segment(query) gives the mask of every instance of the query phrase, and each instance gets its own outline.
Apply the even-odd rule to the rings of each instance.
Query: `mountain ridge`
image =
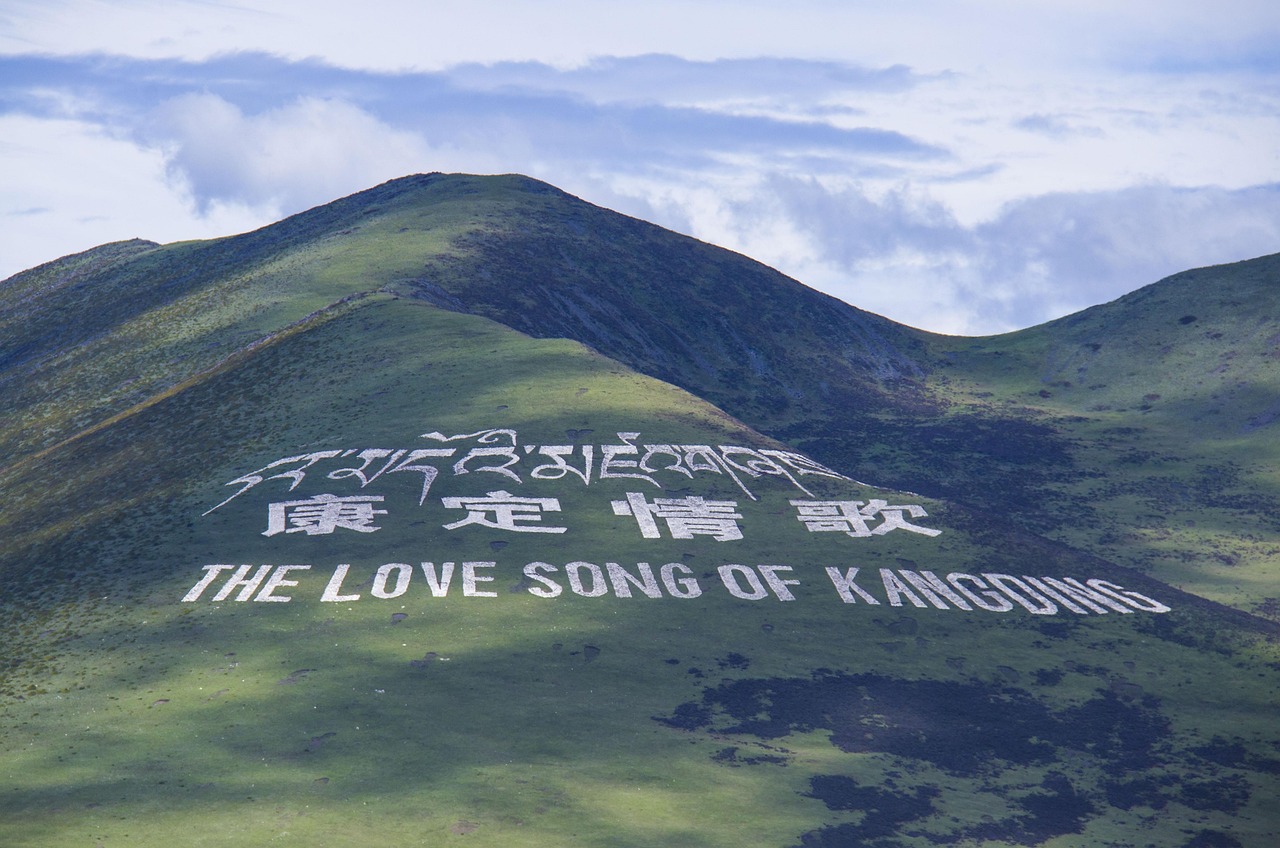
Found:
[[[46,349],[47,379],[16,405],[31,411],[0,430],[0,444],[13,456],[56,443],[212,367],[229,355],[348,297],[377,290],[488,318],[533,336],[572,338],[624,364],[706,398],[740,419],[855,478],[959,501],[1140,570],[1169,565],[1169,552],[1151,553],[1150,535],[1174,534],[1196,560],[1194,569],[1175,567],[1185,586],[1244,608],[1264,602],[1251,590],[1223,589],[1219,560],[1257,586],[1278,545],[1273,521],[1259,541],[1245,539],[1257,516],[1280,510],[1280,488],[1267,470],[1278,457],[1265,428],[1280,416],[1280,383],[1269,366],[1280,354],[1279,256],[1175,274],[1114,301],[1036,327],[991,337],[943,337],[903,326],[824,295],[746,257],[593,205],[530,177],[429,174],[400,178],[236,237],[160,246],[138,240],[101,248],[10,278],[7,289],[66,270],[61,283],[36,293],[47,299],[82,291],[83,266],[104,268],[94,287],[118,292],[111,310],[55,303],[2,328],[19,340],[4,362]],[[1178,522],[1147,511],[1137,542],[1116,545],[1128,517],[1107,527],[1111,505],[1171,492]],[[207,324],[199,342],[157,343],[156,323]],[[1056,511],[1067,502],[1102,529],[1090,539],[1063,525]],[[1217,510],[1224,531],[1188,533],[1185,524],[1205,505]],[[74,351],[62,352],[57,329],[70,318],[83,332]],[[127,327],[132,346],[95,341],[111,328]],[[92,379],[61,383],[52,351],[67,364],[61,373],[96,373]],[[1205,566],[1220,575],[1195,589]],[[128,386],[104,399],[100,385]]]

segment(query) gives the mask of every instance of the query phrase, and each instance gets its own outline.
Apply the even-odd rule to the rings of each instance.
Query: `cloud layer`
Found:
[[[829,293],[902,322],[944,332],[983,334],[1026,326],[1110,299],[1178,270],[1280,251],[1280,89],[1256,37],[1235,29],[1199,33],[1181,53],[1145,36],[1093,44],[1094,63],[1066,75],[1019,73],[894,60],[883,45],[866,51],[877,63],[806,55],[692,57],[649,52],[555,61],[504,51],[438,67],[396,65],[400,41],[390,38],[386,51],[321,50],[324,59],[241,51],[223,52],[121,36],[133,55],[15,50],[13,31],[35,32],[79,4],[21,4],[0,31],[0,175],[9,189],[0,201],[0,277],[101,241],[138,236],[164,241],[226,234],[262,224],[408,172],[525,172],[596,202],[746,253]],[[254,15],[263,33],[295,19],[286,4],[273,12],[238,7],[227,26],[253,42],[243,22]],[[192,19],[187,40],[215,46],[209,7],[180,6]],[[810,3],[801,17],[825,8],[841,22],[848,16],[829,3]],[[863,21],[893,20],[892,9],[875,7]],[[1223,44],[1246,50],[1224,68]],[[1049,25],[1021,14],[1009,26]],[[902,59],[921,58],[900,36]],[[464,15],[461,6],[441,4],[441,15]],[[512,3],[513,17],[529,14],[528,4]],[[762,22],[773,14],[747,3]]]

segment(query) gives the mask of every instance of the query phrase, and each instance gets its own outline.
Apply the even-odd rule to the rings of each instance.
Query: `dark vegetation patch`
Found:
[[[1232,835],[1221,831],[1204,829],[1191,838],[1182,848],[1243,848],[1242,843]]]
[[[724,657],[717,659],[717,665],[722,669],[732,668],[735,669],[747,669],[751,661],[745,656],[736,652],[731,652]]]
[[[1218,765],[1233,768],[1247,769],[1274,774],[1280,774],[1280,759],[1262,757],[1249,751],[1240,740],[1229,740],[1216,735],[1207,745],[1192,750],[1198,757]]]
[[[740,748],[736,746],[729,746],[718,751],[711,757],[714,761],[731,766],[771,764],[785,766],[789,760],[786,756],[778,754],[762,754],[751,756],[743,756],[739,754]]]
[[[853,778],[839,775],[817,775],[811,778],[809,796],[822,801],[832,811],[859,811],[863,814],[859,822],[828,826],[803,834],[800,844],[804,848],[827,848],[868,845],[885,846],[896,844],[896,840],[888,840],[901,831],[904,824],[922,819],[933,813],[933,799],[940,794],[936,786],[923,786],[910,791],[860,785]]]
[[[1169,720],[1158,711],[1158,704],[1152,699],[1148,704],[1134,704],[1120,698],[1113,691],[1107,690],[1084,704],[1066,711],[1063,715],[1063,721],[1070,726],[1081,729],[1082,733],[1070,739],[1068,746],[1087,751],[1104,760],[1108,772],[1118,774],[1133,770],[1160,766],[1161,761],[1158,751],[1160,744],[1170,736]]]
[[[1148,704],[1127,703],[1108,691],[1074,709],[1058,714],[1024,691],[976,681],[905,680],[874,674],[819,673],[810,678],[736,679],[705,689],[701,701],[681,704],[670,715],[656,719],[673,727],[776,739],[794,732],[828,730],[833,745],[849,753],[882,752],[926,761],[955,774],[973,775],[991,766],[994,760],[1010,765],[1042,765],[1057,761],[1057,746],[1115,759],[1127,768],[1142,768],[1155,762],[1155,747],[1168,733],[1168,721]]]
[[[1129,780],[1109,780],[1104,786],[1105,797],[1109,805],[1118,809],[1127,810],[1142,806],[1158,810],[1164,809],[1170,799],[1171,789],[1177,785],[1178,779],[1174,774],[1161,774],[1157,775],[1145,775]]]
[[[975,839],[1000,841],[1018,845],[1033,846],[1060,835],[1082,832],[1088,820],[1096,811],[1094,804],[1074,787],[1064,774],[1052,772],[1045,777],[1040,790],[1013,800],[1021,812],[1009,818],[980,825],[967,829],[956,835],[956,839]]]
[[[1055,686],[1064,678],[1065,672],[1059,669],[1040,668],[1035,670],[1032,674],[1033,680],[1036,685],[1043,686]]]
[[[1248,779],[1241,775],[1230,775],[1210,780],[1189,781],[1181,785],[1177,798],[1180,803],[1197,810],[1210,811],[1236,812],[1247,804],[1251,795],[1251,789]]]
[[[819,668],[808,677],[725,680],[655,721],[690,731],[774,741],[792,733],[827,731],[832,745],[850,754],[878,754],[929,764],[958,777],[980,781],[976,791],[999,796],[1010,811],[1006,816],[962,823],[933,819],[938,787],[901,788],[892,777],[875,786],[844,775],[814,775],[807,796],[819,799],[832,811],[861,815],[856,821],[830,823],[802,835],[801,848],[844,846],[897,847],[908,823],[922,822],[913,835],[941,844],[975,839],[1033,846],[1061,835],[1080,833],[1100,809],[1167,808],[1171,803],[1202,812],[1236,813],[1249,802],[1252,789],[1247,776],[1217,773],[1220,767],[1243,768],[1269,765],[1237,742],[1219,738],[1198,749],[1181,749],[1157,699],[1140,693],[1129,697],[1105,687],[1087,701],[1058,710],[1023,689],[974,679],[966,681],[908,680],[871,673],[849,674]],[[1108,777],[1102,784],[1078,785],[1066,773],[1082,754],[1094,759]],[[1018,790],[1019,780],[1000,780],[1002,774],[1053,766],[1034,791]],[[722,748],[713,759],[734,767],[775,762],[771,757],[743,757],[738,746]],[[1041,669],[1033,673],[1038,685],[1053,686],[1065,676],[1064,670]],[[1106,669],[1076,666],[1072,672],[1104,674]]]

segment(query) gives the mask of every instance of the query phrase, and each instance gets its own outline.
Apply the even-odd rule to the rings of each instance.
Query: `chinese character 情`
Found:
[[[678,499],[658,498],[649,503],[642,493],[629,493],[626,500],[611,501],[615,515],[630,515],[635,518],[644,538],[661,538],[657,519],[663,519],[672,538],[689,539],[697,535],[709,535],[720,541],[743,539],[737,520],[742,518],[735,501],[709,501],[696,495]]]

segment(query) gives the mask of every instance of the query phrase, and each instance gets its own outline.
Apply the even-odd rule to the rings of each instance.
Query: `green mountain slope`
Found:
[[[1179,275],[1111,304],[1025,332],[968,341],[914,331],[833,300],[748,259],[588,204],[531,180],[475,180],[471,193],[441,192],[428,180],[421,188],[423,204],[451,209],[463,225],[450,250],[395,284],[397,290],[444,306],[482,314],[534,336],[574,338],[645,373],[675,383],[851,476],[964,502],[1218,601],[1274,615],[1275,593],[1268,574],[1280,555],[1280,439],[1274,438],[1280,394],[1280,280],[1275,257]]]
[[[953,398],[952,417],[1016,415],[1043,428],[1060,448],[1053,472],[1042,474],[1040,503],[1009,503],[997,493],[982,493],[990,508],[1036,516],[1035,522],[1071,545],[1138,568],[1190,591],[1277,618],[1275,568],[1280,561],[1280,434],[1280,257],[1271,257],[1182,273],[1137,291],[1113,303],[1009,336],[933,344],[945,359],[935,378]]]
[[[846,410],[872,434],[942,420],[963,402],[1026,411],[960,382],[987,361],[979,339],[944,373],[938,340],[839,305],[742,258],[582,204],[532,180],[428,176],[397,181],[241,237],[164,246],[135,242],[102,247],[4,281],[0,373],[5,458],[0,480],[0,845],[318,844],[639,845],[1270,845],[1280,760],[1272,713],[1279,679],[1274,625],[1019,528],[1011,516],[857,482],[806,459],[748,419],[798,426],[809,410]],[[722,393],[733,416],[676,386],[698,378]]]

